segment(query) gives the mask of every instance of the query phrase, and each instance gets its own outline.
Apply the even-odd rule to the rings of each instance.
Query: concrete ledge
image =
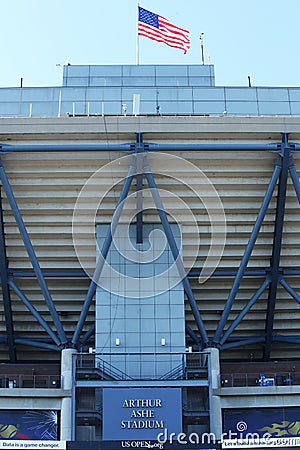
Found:
[[[27,388],[15,388],[11,389],[7,388],[0,388],[0,398],[4,397],[9,398],[9,397],[42,398],[51,398],[55,397],[57,398],[72,397],[72,390],[55,389]]]
[[[300,385],[290,385],[288,386],[269,386],[247,387],[231,387],[221,388],[214,390],[213,394],[223,396],[248,396],[253,395],[257,396],[274,395],[283,395],[300,394]]]

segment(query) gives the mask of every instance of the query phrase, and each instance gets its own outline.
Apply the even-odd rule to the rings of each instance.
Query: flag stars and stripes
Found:
[[[189,31],[179,27],[171,23],[165,18],[159,15],[149,11],[139,6],[138,9],[138,35],[144,36],[159,42],[163,42],[168,45],[172,47],[178,48],[183,50],[185,54],[190,47]]]

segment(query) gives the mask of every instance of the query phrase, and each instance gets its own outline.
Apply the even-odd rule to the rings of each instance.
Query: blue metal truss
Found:
[[[289,143],[287,134],[282,134],[282,143],[262,144],[158,144],[144,143],[142,133],[137,133],[135,143],[116,145],[0,145],[0,154],[20,152],[53,152],[110,151],[132,153],[132,161],[112,220],[112,224],[106,237],[93,279],[90,284],[72,340],[67,338],[46,283],[47,278],[83,278],[87,276],[82,270],[41,270],[40,266],[3,166],[0,159],[0,179],[33,268],[25,270],[9,269],[7,260],[2,206],[0,201],[0,272],[7,336],[0,338],[0,342],[6,344],[11,362],[16,362],[16,345],[25,345],[53,350],[60,350],[67,347],[75,347],[81,349],[89,343],[95,331],[94,325],[82,335],[84,326],[97,286],[97,280],[100,275],[111,244],[113,234],[122,212],[122,204],[129,192],[134,178],[136,176],[137,204],[137,242],[142,242],[142,228],[143,224],[142,201],[143,182],[146,180],[151,192],[172,253],[179,272],[182,276],[182,283],[197,325],[197,333],[186,324],[186,334],[194,345],[201,348],[216,346],[223,350],[259,343],[264,344],[263,358],[267,360],[270,356],[273,342],[300,343],[300,336],[281,336],[273,332],[274,315],[276,304],[277,288],[279,283],[300,305],[300,297],[284,278],[288,276],[300,276],[300,268],[281,268],[280,263],[281,247],[288,175],[290,175],[297,198],[300,204],[300,184],[293,159],[293,154],[300,151],[300,144]],[[230,150],[257,152],[266,151],[276,153],[278,156],[272,176],[239,267],[238,269],[217,269],[211,277],[233,277],[234,281],[214,336],[209,339],[189,281],[201,272],[193,269],[188,274],[184,274],[184,267],[162,203],[156,187],[155,180],[146,157],[147,152],[173,151],[227,151]],[[265,216],[277,186],[276,217],[270,267],[259,269],[247,269],[248,264]],[[10,288],[14,291],[48,335],[47,339],[27,339],[15,335],[14,330],[10,294]],[[268,289],[268,299],[264,334],[237,339],[231,335],[266,289]],[[46,322],[17,285],[15,279],[35,277],[39,284],[54,324],[55,332]],[[238,292],[243,277],[263,277],[263,282],[231,324],[226,328],[227,321]]]

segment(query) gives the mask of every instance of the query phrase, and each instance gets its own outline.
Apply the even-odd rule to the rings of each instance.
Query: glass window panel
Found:
[[[235,101],[237,102],[231,102],[227,101],[226,104],[226,110],[228,114],[237,114],[254,115],[258,115],[258,107],[257,102],[251,102],[247,101],[241,102]]]
[[[259,102],[259,114],[263,115],[266,114],[274,115],[287,114],[287,115],[291,114],[289,102]]]
[[[120,77],[104,76],[106,77],[91,77],[89,81],[90,81],[90,86],[122,86],[122,78]]]
[[[292,88],[294,89],[289,89],[289,93],[290,101],[300,101],[300,88]]]
[[[77,114],[83,115],[87,114],[86,109],[86,102],[73,102],[67,101],[69,102],[61,102],[61,114],[64,115],[70,115]]]
[[[94,88],[90,87],[86,89],[86,99],[89,101],[95,100],[95,101],[104,99],[103,98],[103,94],[104,90],[103,88]]]
[[[58,104],[55,102],[48,101],[50,102],[33,102],[32,105],[31,113],[33,116],[46,115],[57,115],[58,113]],[[29,105],[29,110],[30,108],[30,103]]]
[[[187,77],[187,66],[185,65],[157,65],[156,67],[155,65],[156,71],[156,76],[159,77],[169,77],[175,74],[176,72],[176,75],[180,77],[180,76]]]
[[[188,73],[190,77],[209,77],[211,74],[209,65],[202,65],[197,64],[188,66]]]
[[[213,79],[209,77],[204,77],[200,76],[202,77],[189,77],[189,86],[214,86]]]
[[[192,102],[159,102],[160,110],[161,115],[165,114],[192,114],[193,111]]]
[[[296,115],[300,115],[300,102],[291,102],[290,104],[291,110],[291,114]]]
[[[139,77],[154,77],[155,75],[155,66],[151,65],[126,65],[124,66],[123,67],[123,76],[126,77],[132,77],[130,76]]]
[[[192,100],[192,89],[190,88],[184,88],[180,89],[174,88],[161,88],[156,91],[157,93],[158,101],[160,100],[164,100],[177,101],[184,100],[188,101]]]
[[[86,97],[86,88],[70,88],[68,89],[64,89],[63,88],[61,97],[62,101],[75,101],[73,102],[80,101],[85,101]]]
[[[15,88],[1,88],[0,91],[0,102],[10,101],[13,102],[19,102],[21,97],[21,89],[19,88],[13,89]]]
[[[216,114],[221,115],[224,113],[225,109],[225,102],[218,102],[212,101],[214,102],[194,102],[194,113],[197,114]]]
[[[152,101],[154,102],[141,101],[140,106],[140,114],[157,114],[157,107],[156,102]]]
[[[224,88],[220,87],[220,88],[216,87],[214,88],[193,88],[193,99],[196,100],[223,100],[225,99],[225,95]]]
[[[89,80],[86,76],[86,78],[68,78],[66,84],[66,86],[88,86],[89,82]]]
[[[188,86],[188,78],[186,77],[173,77],[170,76],[166,77],[156,77],[156,85],[159,86]]]
[[[88,77],[89,75],[90,66],[86,65],[68,65],[67,68],[67,76],[68,78],[75,77]]]
[[[242,101],[247,100],[251,100],[256,101],[257,99],[257,92],[256,88],[251,88],[247,87],[243,88],[238,88],[232,87],[234,88],[225,88],[226,101],[227,100],[238,100]]]
[[[121,102],[121,88],[111,88],[107,87],[107,88],[103,90],[103,97],[105,101],[116,100],[118,100],[120,104]]]
[[[104,104],[102,108],[102,102],[89,102],[91,101],[87,102],[87,114],[94,115],[101,115],[104,107]]]
[[[134,93],[135,94],[139,94],[140,96],[141,101],[144,100],[154,100],[156,99],[156,95],[157,89],[153,88],[139,88],[141,87],[133,88],[124,88],[123,86],[122,91],[122,100],[126,102],[127,101],[132,101]]]
[[[16,115],[20,114],[20,103],[15,102],[15,103],[4,102],[0,102],[0,115]]]
[[[117,77],[121,77],[122,75],[122,66],[120,65],[111,65],[107,66],[97,65],[92,65],[91,64],[89,73],[91,77],[111,77],[109,76]]]
[[[155,86],[155,77],[139,77],[133,76],[135,77],[124,77],[123,80],[123,86]]]
[[[257,88],[258,99],[261,101],[287,101],[289,100],[288,95],[288,89],[286,88]]]
[[[31,101],[29,102],[38,101],[50,101],[56,98],[58,99],[55,94],[60,91],[55,90],[57,89],[49,88],[24,88],[20,90],[21,92],[21,100],[24,101]]]

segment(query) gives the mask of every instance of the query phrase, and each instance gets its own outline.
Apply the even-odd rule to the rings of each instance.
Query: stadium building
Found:
[[[62,87],[0,88],[1,201],[0,206],[0,270],[2,290],[0,352],[0,448],[22,447],[24,438],[38,448],[110,449],[142,447],[167,448],[273,447],[295,447],[300,444],[300,368],[299,349],[300,289],[299,166],[300,136],[300,87],[216,87],[213,65],[141,65],[87,66],[65,65]]]

